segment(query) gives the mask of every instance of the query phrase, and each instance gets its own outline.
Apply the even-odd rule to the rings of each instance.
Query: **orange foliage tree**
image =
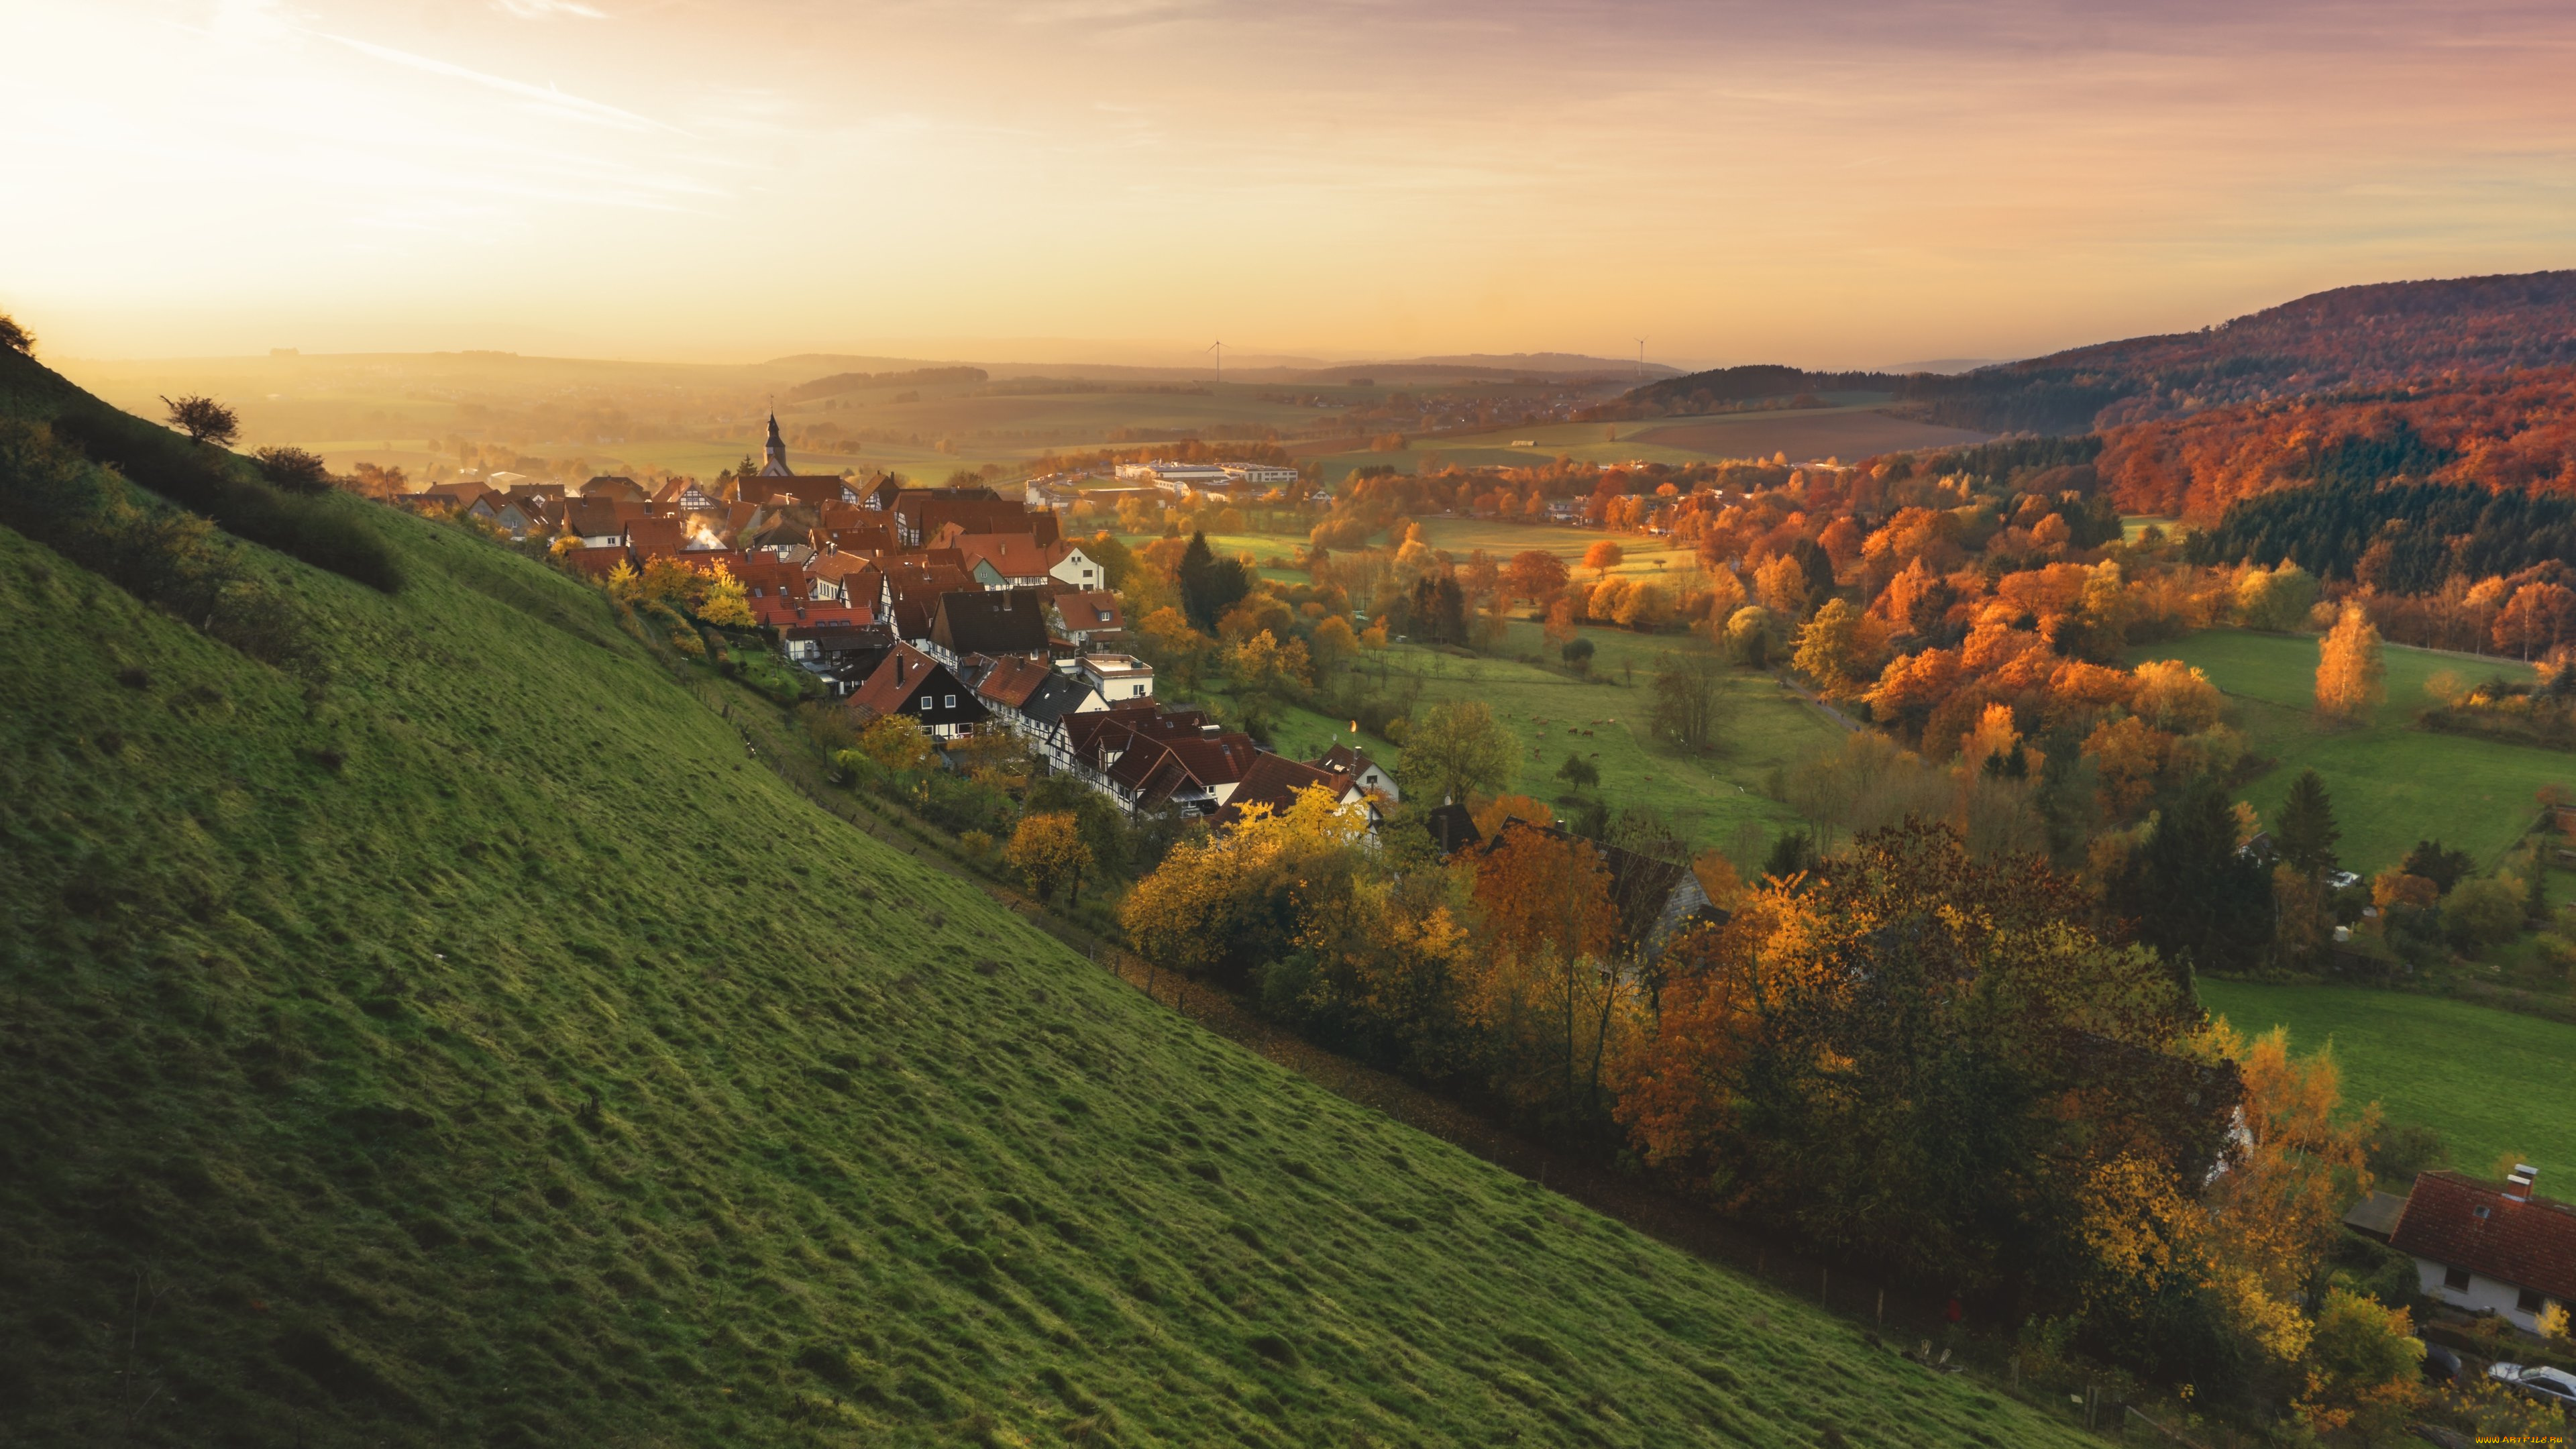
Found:
[[[2334,627],[2320,640],[2320,659],[2315,682],[2316,707],[2321,715],[2336,720],[2358,720],[2365,717],[2386,698],[2380,636],[2359,604],[2345,604]]]
[[[1480,915],[1478,959],[1463,989],[1466,1014],[1486,1035],[1494,1087],[1523,1109],[1544,1112],[1564,1124],[1597,1123],[1603,1115],[1605,1063],[1635,1001],[1635,978],[1612,967],[1609,958],[1618,924],[1606,868],[1595,845],[1570,835],[1514,823],[1504,828],[1473,858],[1473,899]]]
[[[2151,954],[2106,943],[2081,926],[2092,906],[2080,890],[2035,859],[1974,860],[1950,828],[1914,822],[1865,835],[1807,891],[1764,888],[1721,930],[1698,932],[1671,948],[1659,1017],[1618,1061],[1619,1114],[1647,1158],[1718,1201],[1796,1227],[1814,1240],[1968,1283],[2083,1258],[2089,1171],[2126,1154],[2144,1177],[2181,1192],[2216,1155],[2235,1095],[2227,1073],[2190,1055],[2191,1010]]]

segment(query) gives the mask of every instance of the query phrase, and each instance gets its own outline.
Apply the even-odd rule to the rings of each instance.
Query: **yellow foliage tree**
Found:
[[[1318,785],[1301,791],[1287,810],[1275,813],[1256,805],[1226,833],[1176,845],[1159,868],[1135,884],[1119,907],[1120,921],[1138,952],[1159,967],[1194,974],[1218,971],[1238,974],[1285,954],[1294,945],[1295,923],[1309,916],[1314,899],[1350,878],[1349,860],[1334,864],[1367,831],[1365,807],[1340,805],[1330,791]]]
[[[1786,618],[1795,619],[1804,616],[1808,594],[1808,583],[1805,571],[1797,559],[1784,553],[1770,556],[1755,571],[1756,595],[1761,605]]]
[[[1043,904],[1048,901],[1059,884],[1070,886],[1069,902],[1077,906],[1083,872],[1093,864],[1093,854],[1082,838],[1077,817],[1071,812],[1038,812],[1021,818],[1005,851],[1005,860],[1025,877]]]
[[[2223,711],[2223,697],[2202,671],[2179,660],[2144,661],[2134,668],[2135,689],[2131,701],[2133,711],[2153,727],[2176,735],[2193,734],[2216,725]]]
[[[1860,611],[1839,597],[1827,601],[1801,631],[1793,664],[1830,697],[1847,698],[1864,691],[1872,676]]]
[[[917,772],[930,768],[938,759],[936,746],[917,721],[906,715],[885,714],[870,722],[859,734],[857,752],[882,767],[895,773]]]
[[[1723,645],[1725,625],[1737,610],[1744,606],[1747,597],[1742,582],[1731,569],[1720,567],[1710,575],[1710,602],[1705,618],[1713,642]]]
[[[706,582],[704,598],[698,609],[699,616],[708,622],[722,627],[749,628],[757,622],[748,602],[748,589],[727,567],[719,562]]]
[[[2380,634],[2359,605],[2347,603],[2333,628],[2322,638],[2315,687],[2317,709],[2324,717],[2343,721],[2358,720],[2377,707],[2386,697]]]

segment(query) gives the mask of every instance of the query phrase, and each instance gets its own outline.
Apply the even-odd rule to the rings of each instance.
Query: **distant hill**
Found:
[[[27,420],[87,412],[80,437],[148,457],[152,425],[108,419],[26,358],[0,357],[0,720],[0,1242],[0,1438],[12,1443],[173,1445],[1715,1444],[1881,1442],[1886,1424],[1936,1449],[2086,1443],[2063,1419],[1904,1361],[1853,1326],[1695,1260],[1273,1067],[1153,1004],[972,887],[818,809],[745,751],[743,722],[779,723],[774,708],[614,617],[601,592],[465,531],[325,493],[314,507],[371,528],[408,581],[393,592],[222,538],[276,638],[140,602],[153,551],[203,538],[160,501]],[[89,567],[27,535],[44,518],[110,543]]]
[[[1633,391],[1626,400],[1642,416],[1684,411],[1734,397],[1744,375],[1768,371],[1766,396],[1849,387],[1886,389],[1908,414],[1926,421],[1996,432],[2073,432],[2188,414],[2214,406],[2427,379],[2448,373],[2485,374],[2576,363],[2576,270],[2376,284],[2325,291],[2195,332],[2108,342],[1957,374],[1834,373],[1735,368],[1680,377]]]

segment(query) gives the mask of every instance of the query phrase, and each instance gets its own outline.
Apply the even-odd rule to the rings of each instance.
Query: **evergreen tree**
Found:
[[[2138,939],[2158,950],[2188,995],[2193,971],[2238,971],[2252,967],[2269,955],[2274,924],[2271,880],[2262,865],[2238,852],[2234,816],[2226,791],[2217,779],[2203,775],[2175,788],[2161,802],[2157,825],[2124,872],[2117,895],[2121,909],[2137,923]]]
[[[1819,861],[1812,836],[1803,830],[1786,832],[1775,842],[1762,867],[1763,878],[1785,880],[1802,872],[1813,872]]]
[[[2275,841],[2283,858],[2310,879],[2318,879],[2337,867],[2334,847],[2340,836],[2329,797],[2321,778],[2313,769],[2303,771],[2293,784],[2277,818]]]
[[[2433,883],[2438,894],[2445,895],[2474,868],[2474,862],[2465,851],[2447,849],[2436,839],[2420,840],[2399,866],[2403,873],[2420,877]]]
[[[1193,625],[1205,631],[1213,631],[1215,617],[1206,609],[1209,596],[1209,577],[1216,561],[1203,532],[1193,532],[1176,570],[1184,611]]]

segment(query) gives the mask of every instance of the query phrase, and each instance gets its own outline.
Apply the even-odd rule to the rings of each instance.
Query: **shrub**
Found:
[[[2521,884],[2508,877],[2489,877],[2462,883],[2451,892],[2443,908],[2444,927],[2452,942],[2462,950],[2473,951],[2510,942],[2521,931],[2523,919]]]
[[[399,565],[380,539],[354,514],[355,502],[335,496],[290,494],[257,479],[241,476],[229,456],[198,447],[168,432],[84,399],[53,419],[53,433],[94,461],[112,466],[129,479],[179,505],[205,515],[227,531],[389,594],[404,585]]]
[[[331,490],[332,480],[324,459],[306,450],[292,447],[271,447],[258,450],[253,457],[263,476],[276,487],[294,494],[318,494]]]
[[[290,602],[244,568],[235,545],[199,516],[136,498],[119,480],[71,452],[44,425],[0,418],[0,520],[250,657],[275,665],[317,669],[305,622]]]

